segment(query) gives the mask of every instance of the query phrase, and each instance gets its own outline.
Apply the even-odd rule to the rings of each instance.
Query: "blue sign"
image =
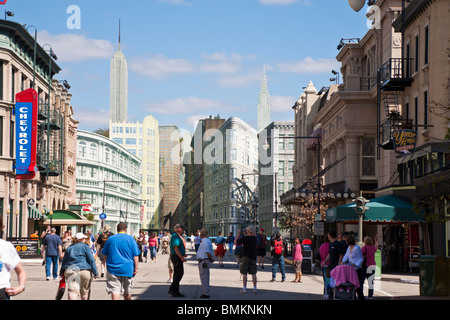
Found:
[[[16,175],[28,174],[30,167],[32,158],[31,156],[32,152],[31,148],[32,144],[32,136],[33,104],[30,102],[17,102],[16,105],[16,162]]]
[[[106,215],[105,213],[101,213],[99,216],[99,217],[101,220],[105,220],[107,216]]]

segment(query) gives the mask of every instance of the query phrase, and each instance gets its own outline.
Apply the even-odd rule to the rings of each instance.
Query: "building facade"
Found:
[[[78,129],[77,144],[78,144],[76,190],[78,203],[90,204],[95,224],[92,228],[95,235],[105,223],[115,230],[118,222],[127,222],[129,233],[133,235],[138,234],[141,227],[143,203],[140,191],[140,174],[141,160],[125,148],[112,140],[101,135]],[[106,218],[102,221],[100,213],[106,214]]]
[[[182,223],[184,212],[180,206],[180,202],[182,197],[182,189],[184,181],[184,168],[182,162],[182,147],[180,131],[176,125],[158,125],[159,135],[160,157],[160,169],[162,172],[160,182],[163,184],[164,188],[163,194],[161,194],[162,202],[162,210],[160,210],[160,217],[170,215],[170,219],[172,224]]]
[[[448,23],[450,15],[448,11],[448,4],[441,1],[416,0],[409,3],[400,17],[396,19],[393,25],[396,31],[403,33],[403,59],[408,62],[410,85],[399,88],[404,90],[399,110],[402,117],[409,124],[408,129],[412,129],[417,132],[417,136],[415,153],[407,156],[397,155],[397,165],[400,185],[414,186],[415,191],[411,199],[420,208],[424,208],[431,221],[423,231],[422,239],[423,243],[422,253],[450,256],[450,145],[449,123],[450,113],[449,76],[450,72],[449,49],[448,45],[450,38]]]
[[[69,204],[75,201],[74,178],[75,180],[76,135],[78,122],[74,118],[74,112],[71,105],[71,95],[66,88],[57,81],[51,78],[61,70],[47,52],[51,53],[51,47],[42,48],[22,25],[8,20],[0,20],[0,27],[0,145],[0,172],[3,182],[0,186],[0,210],[5,226],[4,237],[27,237],[36,230],[43,228],[49,214],[57,210],[68,209]],[[16,94],[33,86],[38,94],[39,103],[38,112],[39,116],[37,132],[37,156],[36,165],[39,169],[33,179],[23,180],[16,179],[14,167],[16,146],[15,131],[15,119],[13,114]],[[34,51],[36,47],[36,60],[34,60]]]
[[[263,146],[263,151],[267,151],[272,163],[264,165],[269,168],[266,173],[260,161],[258,185],[258,193],[259,197],[258,212],[259,226],[264,229],[267,235],[273,234],[272,229],[278,226],[278,217],[280,214],[280,196],[293,188],[293,172],[295,160],[295,130],[294,121],[276,121],[271,123],[265,128],[267,135],[273,137],[272,139],[267,139],[267,145]]]
[[[225,234],[231,232],[236,233],[240,227],[251,224],[256,225],[258,224],[254,200],[250,195],[255,193],[258,182],[258,144],[257,133],[255,129],[237,117],[230,117],[216,130],[209,131],[203,143],[204,183],[204,226],[209,230],[211,235],[216,235],[220,230]],[[245,177],[246,182],[241,181]]]
[[[110,122],[110,135],[111,139],[139,158],[142,162],[140,170],[140,197],[144,203],[144,210],[142,228],[148,230],[152,229],[157,230],[161,230],[160,209],[160,161],[158,121],[152,116],[146,116],[142,123],[138,122]]]

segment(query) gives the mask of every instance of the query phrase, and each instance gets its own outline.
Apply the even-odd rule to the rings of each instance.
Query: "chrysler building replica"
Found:
[[[124,55],[121,50],[120,27],[120,20],[119,23],[119,34],[118,51],[114,55],[111,61],[110,74],[110,120],[114,123],[122,122],[126,122],[127,118],[127,90],[128,92],[127,83],[128,76],[127,73],[127,62]]]
[[[262,130],[268,125],[270,124],[271,120],[271,110],[270,97],[266,77],[265,70],[264,66],[264,72],[263,79],[261,85],[258,104],[257,111],[257,128],[258,134]]]

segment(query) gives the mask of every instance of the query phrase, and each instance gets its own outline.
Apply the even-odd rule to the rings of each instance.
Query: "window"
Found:
[[[279,161],[278,174],[280,176],[284,176],[285,168],[285,162],[283,161]]]
[[[278,135],[280,136],[279,143],[279,150],[285,150],[285,141],[284,137],[285,135],[283,134]]]
[[[110,158],[110,150],[111,149],[107,148],[105,150],[105,162],[108,163],[109,163],[111,159]]]
[[[425,41],[424,46],[424,64],[428,64],[429,60],[429,26],[427,26],[425,27],[424,38],[425,38],[424,41]]]
[[[78,156],[81,157],[86,157],[87,153],[87,146],[85,142],[84,141],[80,141],[82,142],[79,142],[78,149]]]
[[[4,83],[3,74],[3,61],[0,60],[0,100],[4,100],[3,93],[3,81]]]
[[[125,140],[125,144],[128,145],[136,145],[137,140],[135,139],[137,138],[126,138]]]
[[[296,139],[292,138],[290,140],[289,138],[288,145],[288,150],[295,150],[295,140]],[[294,135],[293,134],[289,134],[289,137],[294,137]]]
[[[123,138],[113,138],[113,141],[119,144],[123,144]]]
[[[362,176],[375,176],[375,138],[371,137],[363,137],[362,140],[362,153],[361,151],[362,159]]]
[[[90,145],[90,158],[93,159],[97,159],[97,145],[93,143],[91,144]]]
[[[428,124],[428,91],[424,91],[424,123],[425,128],[427,128]]]
[[[415,109],[415,131],[419,130],[418,129],[418,97],[415,97],[414,101],[415,105],[414,107]]]
[[[294,161],[289,161],[288,164],[288,176],[292,177],[293,175],[293,171]]]
[[[419,35],[416,35],[415,38],[415,72],[419,71]]]
[[[233,130],[228,130],[229,143],[230,142],[236,142],[237,140],[237,133],[235,129],[231,129]]]
[[[237,159],[237,149],[229,149],[229,153],[230,161],[236,161]]]
[[[285,183],[283,182],[278,182],[278,195],[280,195],[284,194],[284,187]]]

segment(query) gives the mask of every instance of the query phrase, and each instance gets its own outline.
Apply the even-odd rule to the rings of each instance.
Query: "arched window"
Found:
[[[106,148],[105,151],[105,161],[106,163],[110,163],[111,159],[111,153],[109,148]]]
[[[86,142],[82,141],[80,141],[78,145],[78,156],[81,157],[86,157],[87,153],[87,146]]]
[[[90,154],[89,154],[91,159],[97,159],[97,144],[93,143],[91,143],[90,146],[90,151],[89,149]]]

